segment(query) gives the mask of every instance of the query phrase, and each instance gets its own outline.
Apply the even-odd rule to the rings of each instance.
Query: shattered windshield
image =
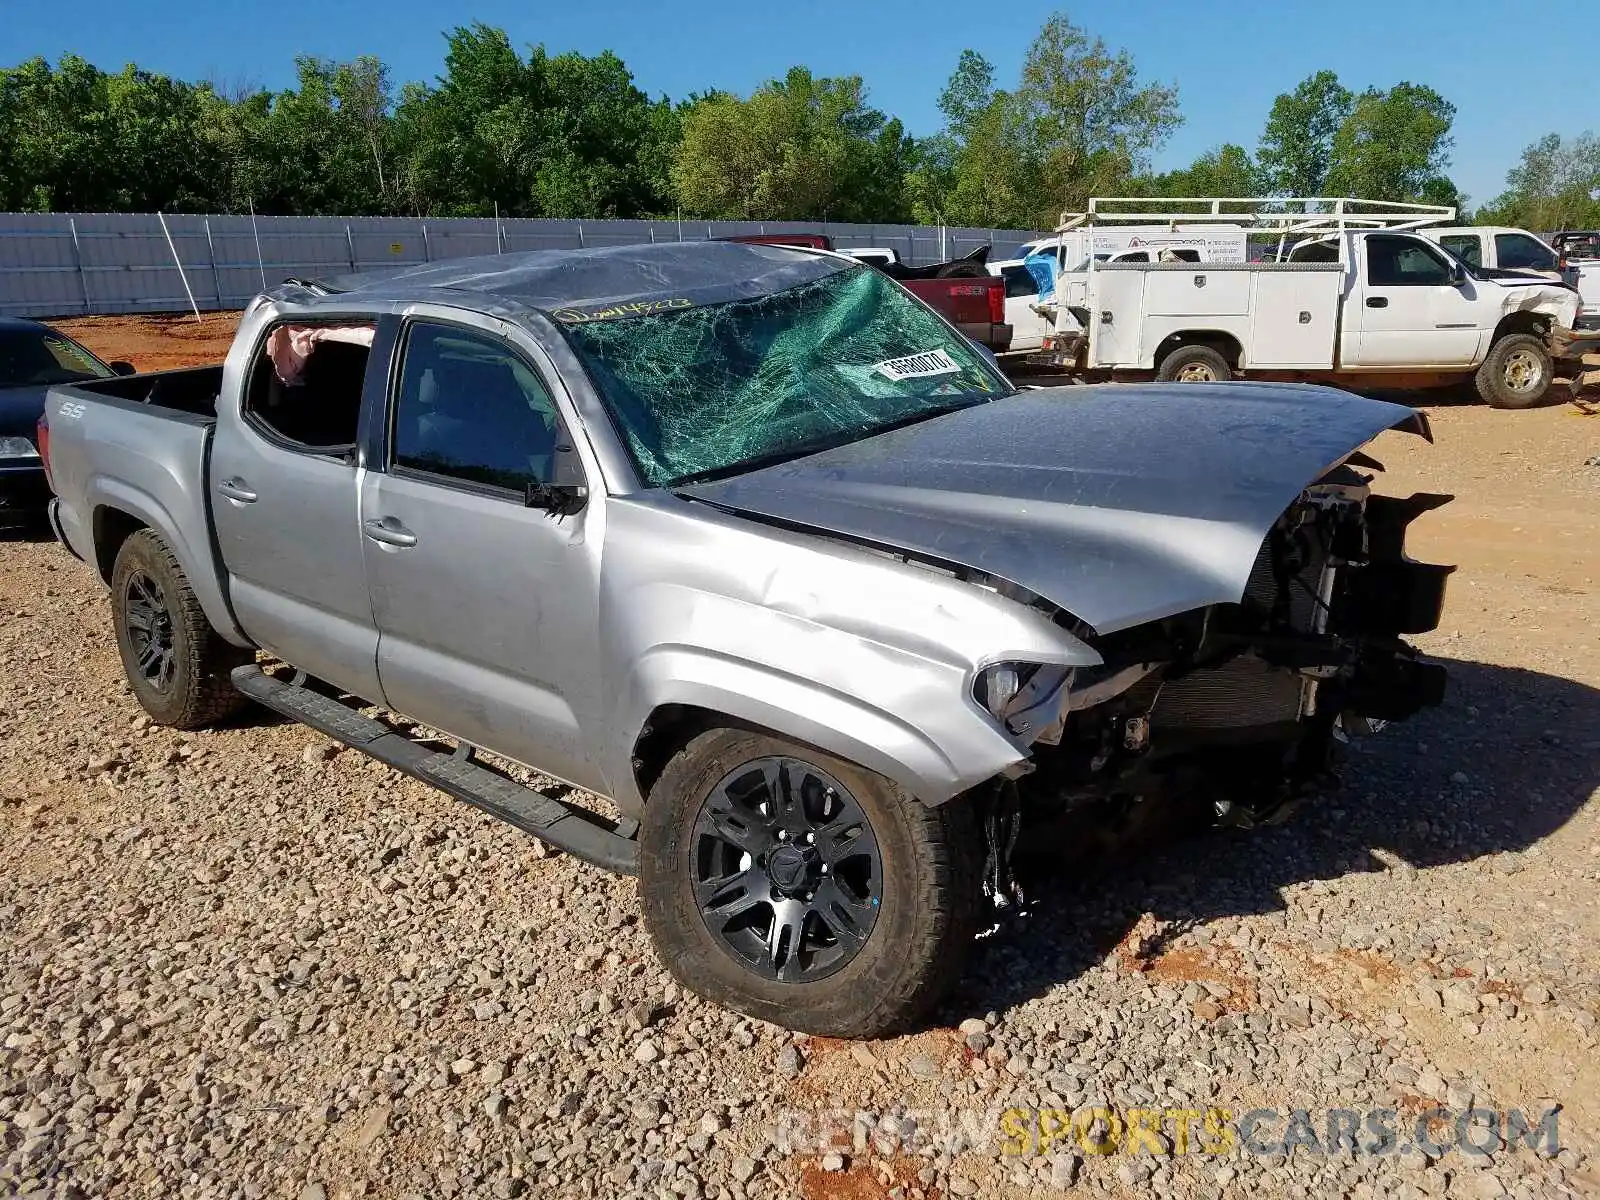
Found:
[[[885,276],[868,267],[848,267],[829,276],[754,299],[680,308],[654,304],[616,307],[591,317],[564,310],[556,317],[601,394],[647,486],[669,486],[736,472],[862,439],[875,433],[1010,394],[1014,390],[979,350]]]

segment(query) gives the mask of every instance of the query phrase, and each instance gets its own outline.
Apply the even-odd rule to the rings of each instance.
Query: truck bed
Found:
[[[95,531],[110,520],[147,525],[163,532],[212,624],[230,638],[242,640],[225,601],[218,562],[212,544],[207,496],[210,446],[222,376],[221,365],[114,378],[53,387],[47,393],[48,461],[57,498],[52,510],[59,534],[73,552],[108,573],[110,564],[97,562]]]
[[[131,375],[59,386],[52,392],[64,395],[71,394],[97,401],[105,400],[120,401],[143,406],[155,415],[178,414],[214,422],[217,398],[220,393],[223,368],[221,364]]]

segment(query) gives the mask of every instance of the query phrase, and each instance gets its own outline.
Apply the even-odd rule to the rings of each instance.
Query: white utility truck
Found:
[[[1080,309],[1086,297],[1090,260],[1100,264],[1126,262],[1245,262],[1248,248],[1246,230],[1241,226],[1199,226],[1161,230],[1135,226],[1072,230],[1055,237],[1023,244],[1017,258],[989,263],[989,270],[1006,279],[1006,320],[1013,328],[1012,353],[1039,350],[1052,329],[1052,319],[1040,306],[1053,300]]]
[[[1278,262],[1087,262],[1082,305],[1068,301],[1074,277],[1063,274],[1052,302],[1040,303],[1054,329],[1032,364],[1093,374],[1148,372],[1165,381],[1221,381],[1240,376],[1368,386],[1423,387],[1472,379],[1482,399],[1500,408],[1528,408],[1544,398],[1556,375],[1549,342],[1554,329],[1572,329],[1580,300],[1571,288],[1535,279],[1490,277],[1444,253],[1416,230],[1454,221],[1454,208],[1336,198],[1172,199],[1093,198],[1086,213],[1064,214],[1058,236],[1079,235],[1099,222],[1174,230],[1208,223],[1276,244]]]

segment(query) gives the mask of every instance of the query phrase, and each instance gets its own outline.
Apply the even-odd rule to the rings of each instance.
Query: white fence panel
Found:
[[[840,248],[889,247],[916,266],[959,256],[991,244],[991,258],[1010,257],[1020,243],[1038,235],[1028,231],[865,224],[619,220],[586,221],[520,218],[303,217],[175,214],[165,218],[171,246],[156,214],[0,214],[0,315],[49,317],[88,313],[159,312],[188,309],[184,275],[197,305],[207,310],[240,308],[260,291],[290,277],[326,278],[454,258],[549,249],[568,249],[697,240],[744,234],[827,233]]]

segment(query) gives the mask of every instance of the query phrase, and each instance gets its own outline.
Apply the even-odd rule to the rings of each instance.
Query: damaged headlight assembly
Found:
[[[1124,692],[1156,669],[1157,664],[1142,663],[1118,667],[1105,666],[1075,667],[1018,662],[1000,662],[980,670],[974,684],[974,698],[1014,736],[1053,744],[1059,741],[1068,712],[1091,708]]]
[[[27,437],[21,436],[0,437],[0,460],[38,460],[39,456],[34,444]]]

